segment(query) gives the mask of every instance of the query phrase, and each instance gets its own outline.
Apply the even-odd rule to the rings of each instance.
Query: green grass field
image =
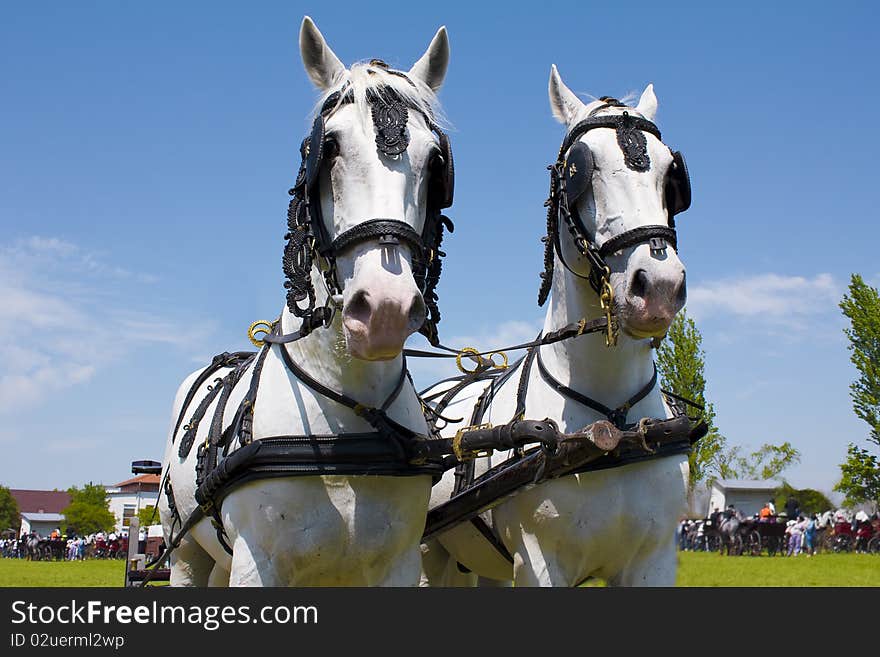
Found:
[[[880,555],[822,554],[809,558],[803,555],[796,557],[728,557],[713,553],[687,553],[679,553],[678,587],[880,587]],[[0,587],[122,587],[124,561],[96,560],[77,562],[29,562],[20,560],[0,559]]]

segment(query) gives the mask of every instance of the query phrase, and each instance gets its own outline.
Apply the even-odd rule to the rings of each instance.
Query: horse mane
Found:
[[[354,104],[363,123],[368,126],[372,120],[368,96],[369,92],[382,96],[389,89],[398,95],[405,103],[417,108],[426,115],[432,118],[437,125],[446,128],[448,124],[435,92],[426,84],[418,78],[411,77],[404,72],[391,69],[382,61],[373,59],[367,62],[359,62],[352,65],[337,81],[330,89],[324,92],[313,109],[313,118],[318,114],[328,98],[345,87],[352,89]],[[331,116],[341,104],[330,110]]]

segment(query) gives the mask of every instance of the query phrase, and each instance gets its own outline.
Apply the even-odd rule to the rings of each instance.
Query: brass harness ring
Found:
[[[262,348],[266,342],[257,338],[257,334],[262,334],[266,335],[272,332],[277,322],[271,322],[267,320],[258,320],[251,324],[247,332],[248,337],[252,344],[258,348]]]

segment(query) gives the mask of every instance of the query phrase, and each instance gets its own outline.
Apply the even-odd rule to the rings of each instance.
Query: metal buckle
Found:
[[[605,341],[607,348],[616,345],[617,341],[617,329],[613,314],[613,289],[610,283],[610,269],[606,266],[601,282],[600,305],[605,314],[606,322],[606,332]]]
[[[482,450],[463,450],[461,446],[462,439],[465,434],[472,431],[482,429],[491,429],[492,425],[488,422],[483,424],[475,425],[460,428],[453,439],[452,444],[453,453],[459,461],[466,461],[481,457],[487,457],[492,455],[493,449]]]
[[[661,237],[650,237],[649,242],[650,250],[652,254],[656,254],[658,255],[664,252],[667,248],[667,243],[665,239]]]

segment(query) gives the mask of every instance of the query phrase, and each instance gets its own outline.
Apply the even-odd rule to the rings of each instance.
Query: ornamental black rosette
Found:
[[[409,136],[407,131],[408,109],[396,92],[387,88],[380,93],[371,93],[369,99],[374,124],[377,133],[376,142],[378,149],[387,156],[396,157],[405,151],[409,143]]]
[[[643,172],[650,169],[650,160],[647,151],[647,140],[642,131],[635,126],[629,114],[625,112],[619,119],[616,132],[618,144],[624,154],[626,165],[633,170]]]

